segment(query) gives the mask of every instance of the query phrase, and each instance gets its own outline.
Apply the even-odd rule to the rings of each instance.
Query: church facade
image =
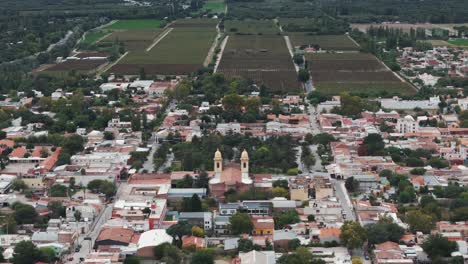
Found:
[[[253,181],[250,177],[249,172],[249,158],[248,153],[244,150],[241,155],[240,164],[233,162],[224,165],[222,155],[218,148],[218,150],[215,153],[213,161],[214,163],[214,176],[210,179],[209,184],[210,191],[212,196],[219,199],[224,199],[224,193],[231,189],[235,190],[239,193],[249,190],[253,185]]]

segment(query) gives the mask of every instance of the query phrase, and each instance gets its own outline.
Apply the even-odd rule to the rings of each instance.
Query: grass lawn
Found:
[[[84,44],[93,44],[97,41],[103,37],[107,35],[107,33],[100,31],[89,31],[91,32],[87,32],[83,41],[81,42]]]
[[[468,46],[468,39],[452,39],[454,40],[449,40],[448,43],[449,43],[456,46]]]
[[[225,0],[213,0],[209,1],[206,1],[202,8],[203,13],[204,12],[207,12],[215,14],[219,14],[224,13],[226,5],[224,1]]]
[[[143,29],[160,28],[163,24],[164,23],[160,20],[150,19],[140,19],[136,20],[119,20],[112,24],[104,28],[106,29],[115,30],[136,29]]]

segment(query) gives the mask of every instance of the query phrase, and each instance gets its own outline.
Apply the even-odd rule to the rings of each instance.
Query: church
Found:
[[[210,191],[212,196],[219,199],[223,199],[225,192],[231,189],[235,190],[240,193],[249,190],[252,185],[253,187],[253,181],[250,177],[249,172],[249,157],[247,151],[244,150],[241,155],[240,164],[233,162],[223,165],[223,160],[221,152],[220,153],[219,148],[215,153],[213,161],[214,161],[214,176],[210,179],[209,184]]]

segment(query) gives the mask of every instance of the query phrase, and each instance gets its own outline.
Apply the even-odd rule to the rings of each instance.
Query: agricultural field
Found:
[[[146,49],[163,30],[164,29],[134,29],[136,30],[115,31],[100,41],[100,43],[112,43],[116,41],[122,42],[124,46],[126,51],[136,51]]]
[[[279,0],[270,0],[268,1],[230,1],[228,4],[228,11],[227,15],[228,19],[244,19],[248,18],[253,19],[273,19],[279,17],[307,17],[314,16],[321,13],[319,5],[320,3],[313,1],[301,1]]]
[[[226,8],[226,2],[225,4],[224,0],[207,0],[209,1],[205,1],[203,6],[202,8],[202,12],[206,13],[215,14],[220,14],[224,13]]]
[[[197,19],[185,20],[177,21],[169,26],[158,38],[159,42],[149,45],[143,49],[131,51],[109,70],[109,72],[121,74],[134,75],[139,74],[142,68],[148,74],[171,75],[186,75],[202,67],[205,60],[217,34],[215,27],[217,20]]]
[[[90,31],[85,34],[84,38],[81,42],[81,43],[89,45],[96,43],[99,40],[107,35],[108,33],[101,31]]]
[[[118,20],[115,22],[105,27],[104,28],[104,29],[113,30],[119,30],[140,29],[151,29],[163,27],[164,23],[160,20],[150,19],[138,19],[134,20]]]
[[[257,20],[247,19],[245,20],[226,20],[224,23],[224,29],[227,34],[250,35],[274,35],[279,34],[279,29],[273,20]]]
[[[355,93],[367,94],[371,96],[377,96],[383,93],[399,95],[407,95],[416,92],[411,85],[398,77],[373,55],[361,53],[322,53],[320,54],[311,54],[306,57],[311,75],[313,84],[320,92],[330,95],[335,95],[345,91]]]
[[[451,45],[458,46],[464,46],[462,47],[467,46],[468,48],[468,39],[452,39],[447,42],[451,44]]]
[[[298,93],[302,85],[298,82],[296,72],[290,55],[283,37],[279,36],[251,35],[234,35],[229,37],[218,68],[219,72],[231,77],[240,76],[254,81],[258,85],[265,85],[270,91],[284,93]]]
[[[40,73],[55,76],[59,76],[68,74],[68,72],[73,71],[77,73],[84,74],[88,74],[92,73],[98,69],[102,65],[108,61],[105,59],[92,60],[88,59],[84,59],[82,60],[68,60],[61,63],[55,64],[42,70]]]
[[[294,47],[312,47],[319,48],[323,50],[342,51],[358,51],[359,47],[349,36],[345,35],[310,35],[306,33],[288,33],[291,42]]]
[[[328,16],[321,14],[316,14],[312,17],[298,18],[280,18],[279,23],[283,31],[291,33],[294,32],[306,33],[310,35],[342,35],[349,31],[349,26],[344,20],[334,19]]]

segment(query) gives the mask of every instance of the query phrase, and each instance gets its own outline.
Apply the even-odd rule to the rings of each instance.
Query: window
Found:
[[[216,164],[217,169],[218,168],[220,168],[220,163],[218,161]]]
[[[245,161],[243,164],[243,168],[246,168],[247,167],[247,163]]]

